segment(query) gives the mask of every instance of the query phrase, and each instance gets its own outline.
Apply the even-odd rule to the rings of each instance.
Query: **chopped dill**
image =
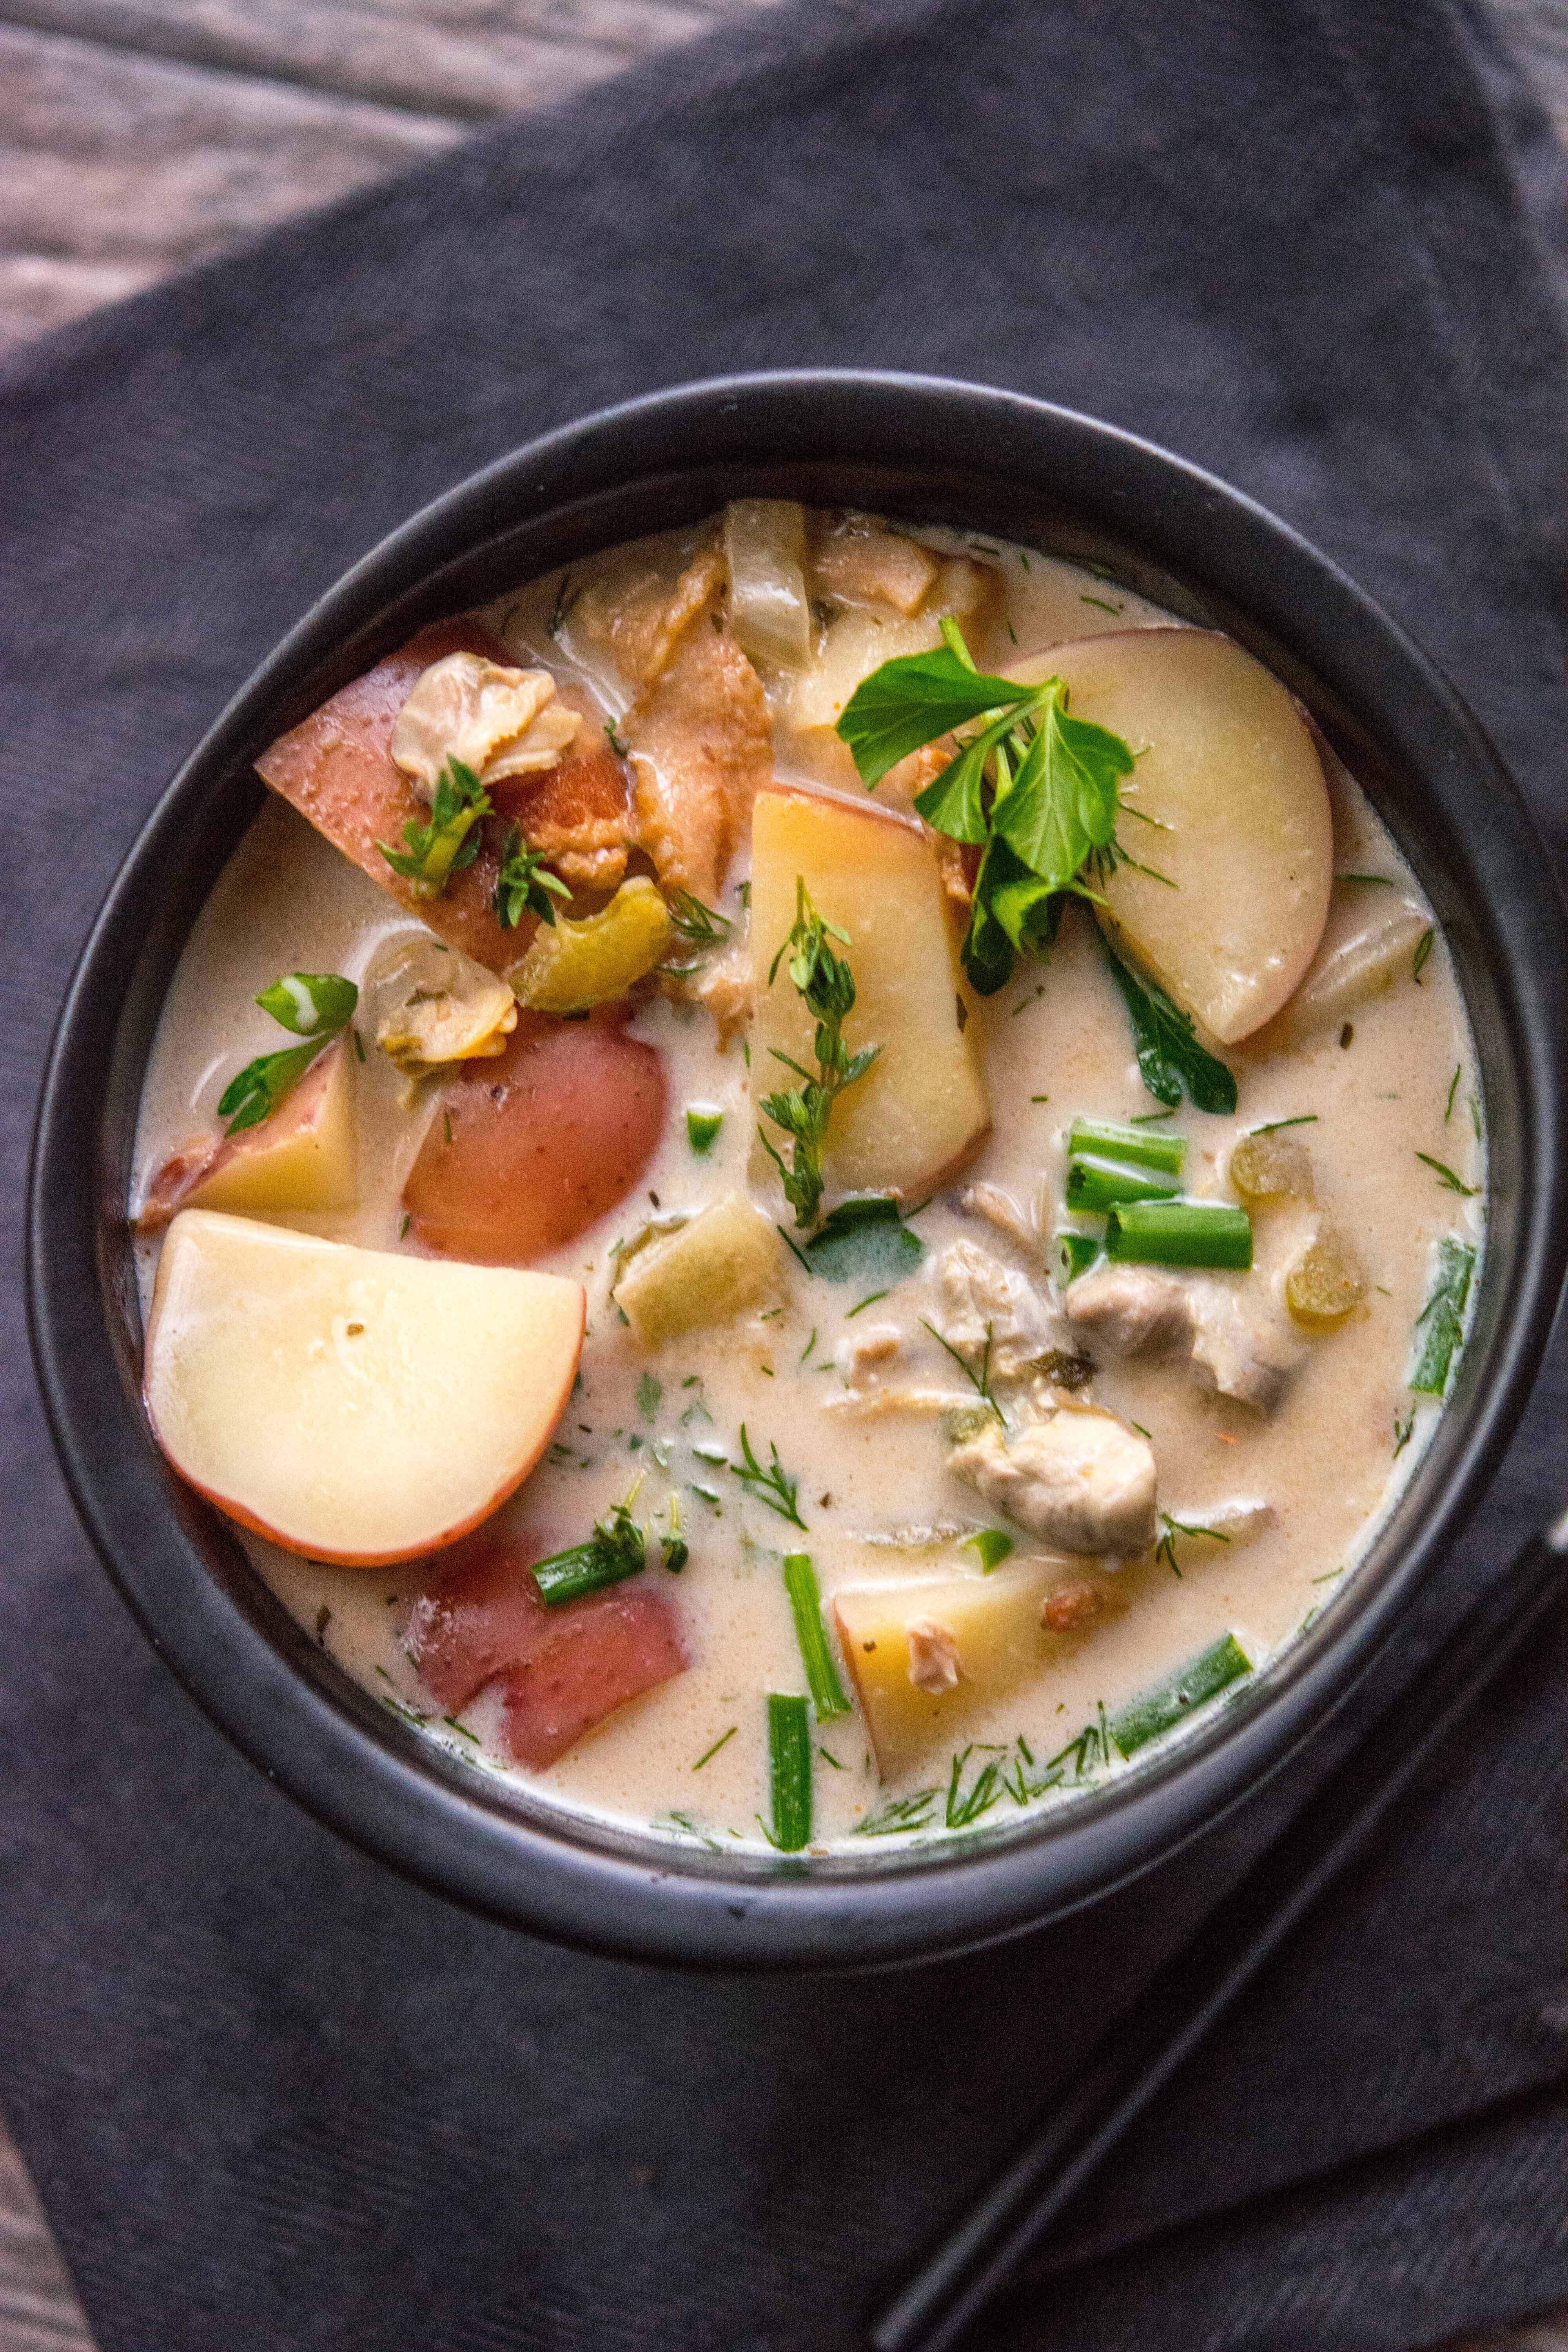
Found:
[[[731,1725],[703,1754],[690,1769],[694,1771],[699,1771],[735,1736],[739,1728],[738,1725]]]

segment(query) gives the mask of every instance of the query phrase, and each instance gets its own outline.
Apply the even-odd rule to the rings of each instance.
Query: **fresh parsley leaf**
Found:
[[[471,864],[477,856],[480,839],[474,828],[493,807],[476,772],[463,762],[450,758],[437,782],[429,823],[422,825],[410,820],[403,828],[404,851],[396,851],[378,841],[376,845],[393,871],[409,881],[418,898],[433,898],[443,894],[452,875]]]
[[[1092,850],[1106,848],[1114,838],[1120,778],[1133,772],[1132,755],[1121,739],[1094,723],[1072,718],[1067,711],[1065,688],[1054,678],[1023,759],[1009,784],[998,791],[992,815],[993,831],[1012,847],[1029,872],[1049,891],[1075,888],[1079,870]]]
[[[1107,959],[1128,1011],[1132,1028],[1136,1055],[1146,1088],[1155,1099],[1172,1108],[1180,1104],[1184,1087],[1197,1109],[1215,1115],[1234,1114],[1237,1098],[1236,1079],[1230,1070],[1198,1044],[1192,1021],[1155,984],[1138,979],[1105,942]]]
[[[1034,700],[1039,689],[976,672],[947,644],[930,652],[886,661],[856,688],[838,719],[836,731],[851,751],[863,782],[872,788],[901,759],[967,721],[1006,709],[1016,711]]]
[[[525,911],[531,911],[542,922],[553,928],[556,919],[552,899],[570,899],[570,888],[561,878],[541,866],[541,853],[530,846],[517,824],[509,828],[492,896],[493,909],[503,929],[516,928]]]
[[[866,1281],[879,1282],[890,1288],[919,1267],[924,1253],[921,1240],[902,1222],[897,1202],[888,1195],[850,1198],[835,1207],[805,1245],[804,1255],[809,1270],[836,1284]]]

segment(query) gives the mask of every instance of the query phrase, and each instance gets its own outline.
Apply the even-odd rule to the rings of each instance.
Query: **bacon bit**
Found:
[[[1064,1633],[1079,1630],[1096,1620],[1102,1610],[1102,1597],[1095,1588],[1085,1582],[1060,1588],[1047,1597],[1041,1613],[1043,1625],[1054,1633]]]
[[[405,1645],[422,1679],[445,1710],[458,1714],[486,1685],[500,1684],[504,1696],[503,1739],[513,1760],[542,1769],[626,1702],[669,1680],[689,1664],[671,1596],[666,1588],[636,1580],[551,1610],[545,1605],[529,1571],[544,1549],[514,1538],[480,1535],[437,1559],[440,1582],[414,1602],[405,1627]]]

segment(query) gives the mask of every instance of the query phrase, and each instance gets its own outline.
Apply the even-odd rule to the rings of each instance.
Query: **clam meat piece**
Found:
[[[377,1023],[376,1043],[405,1076],[419,1077],[448,1063],[500,1055],[518,1020],[518,1002],[506,982],[461,952],[428,938],[402,945],[380,975],[374,972],[370,985],[384,984],[387,1003]]]
[[[1301,1349],[1276,1321],[1253,1318],[1231,1290],[1221,1283],[1138,1265],[1106,1265],[1077,1280],[1067,1292],[1065,1313],[1075,1332],[1111,1355],[1125,1359],[1161,1360],[1187,1356],[1201,1384],[1265,1413],[1272,1411],[1301,1358]]]
[[[1050,1356],[1070,1352],[1074,1341],[1061,1317],[1022,1275],[1009,1268],[973,1243],[961,1239],[945,1250],[937,1271],[942,1305],[939,1329],[956,1352],[978,1369],[984,1361],[991,1381],[1011,1381],[1026,1377]]]
[[[487,787],[506,779],[540,773],[554,766],[582,728],[582,714],[558,700],[555,680],[547,670],[512,668],[468,651],[444,656],[422,672],[394,720],[389,746],[392,758],[427,803],[433,803],[439,777],[451,760],[468,767]]]
[[[1148,1443],[1110,1414],[1095,1408],[1067,1405],[1008,1438],[994,1419],[955,1445],[948,1466],[1016,1525],[1063,1551],[1103,1557],[1133,1555],[1150,1548],[1157,1535],[1155,1461]]]

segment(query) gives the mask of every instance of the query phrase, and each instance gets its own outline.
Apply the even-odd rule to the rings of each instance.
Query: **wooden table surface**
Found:
[[[582,89],[651,50],[700,37],[721,19],[767,0],[0,0],[0,352],[286,219],[452,146],[483,123]],[[19,2158],[0,2122],[0,2352],[93,2352],[93,2342]],[[1568,0],[1491,0],[1502,30],[1536,83],[1561,136],[1568,141]],[[1568,2305],[1528,2326],[1449,2347],[1447,2352],[1568,2352]]]

